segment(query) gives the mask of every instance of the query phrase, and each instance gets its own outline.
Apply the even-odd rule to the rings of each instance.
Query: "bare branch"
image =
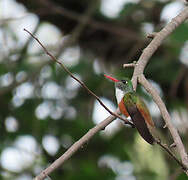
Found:
[[[147,38],[153,39],[157,34],[158,33],[155,32],[147,34]]]
[[[43,49],[48,56],[55,62],[61,66],[70,76],[80,84],[83,88],[87,90],[89,94],[90,94],[94,97],[95,97],[98,102],[112,115],[122,120],[127,124],[131,125],[133,128],[134,126],[131,122],[124,118],[123,118],[117,114],[116,114],[107,108],[97,95],[90,90],[85,84],[85,83],[80,80],[73,75],[63,64],[64,63],[62,63],[55,58],[56,57],[52,55],[44,46],[39,40],[38,38],[37,38],[30,32],[24,28],[24,32],[25,31],[31,35],[39,44]]]
[[[136,63],[138,62],[134,61],[132,62],[134,63],[124,64],[123,63],[123,68],[135,67],[137,64]]]
[[[167,145],[168,144],[163,144],[160,140],[156,140],[156,143],[160,146],[174,159],[181,167],[186,173],[187,169],[184,165],[184,164],[181,163],[181,161],[179,161],[176,157],[171,151]]]
[[[151,42],[144,50],[137,63],[137,66],[135,67],[132,79],[133,87],[135,91],[136,89],[138,77],[139,75],[143,74],[145,66],[146,66],[150,58],[161,44],[162,44],[163,40],[170,34],[182,23],[188,18],[188,7],[186,7],[181,13],[171,20],[171,22],[166,25],[161,31],[156,34],[154,38]]]
[[[52,163],[49,167],[44,170],[37,176],[36,176],[34,180],[42,180],[52,172],[60,166],[67,160],[77,151],[92,138],[95,134],[101,130],[102,130],[114,120],[116,119],[116,117],[111,115],[112,116],[110,116],[101,122],[91,129],[81,138],[76,142],[60,157]],[[120,111],[116,109],[115,114],[120,114]]]

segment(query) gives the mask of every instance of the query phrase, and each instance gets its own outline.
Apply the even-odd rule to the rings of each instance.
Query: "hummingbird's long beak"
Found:
[[[119,82],[121,80],[118,80],[110,76],[104,74],[105,77],[115,82]]]

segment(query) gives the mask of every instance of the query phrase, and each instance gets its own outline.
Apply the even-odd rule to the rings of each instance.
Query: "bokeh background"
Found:
[[[155,0],[51,0],[0,0],[0,179],[7,180],[30,180],[55,160],[90,129],[109,115],[98,102],[65,73],[61,67],[54,63],[46,56],[41,48],[23,29],[23,27],[34,33],[48,49],[52,53],[77,77],[83,81],[92,91],[96,93],[107,106],[113,111],[117,108],[116,100],[114,94],[114,84],[103,77],[104,73],[118,77],[126,76],[131,78],[133,68],[123,69],[122,64],[138,60],[141,53],[151,40],[146,38],[147,33],[156,32],[163,27],[185,7],[184,1]],[[183,180],[187,179],[178,166],[160,147],[147,144],[139,135],[136,130],[125,126],[120,120],[116,120],[105,129],[97,134],[70,159],[61,167],[49,176],[54,180],[71,180],[86,179],[94,180],[98,179],[111,180]],[[167,106],[172,118],[173,124],[177,127],[187,150],[188,142],[188,52],[188,21],[176,29],[164,42],[151,59],[145,71],[145,75],[157,89]],[[173,142],[167,130],[162,128],[164,124],[157,107],[145,90],[140,86],[136,89],[148,105],[153,119],[165,142],[169,144]]]

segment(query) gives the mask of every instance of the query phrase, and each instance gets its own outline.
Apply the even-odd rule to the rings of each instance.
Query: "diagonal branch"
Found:
[[[67,160],[77,151],[92,138],[95,134],[101,130],[102,130],[114,120],[116,119],[116,117],[111,115],[112,116],[110,116],[101,122],[91,129],[81,138],[76,142],[60,157],[52,163],[49,167],[44,170],[37,176],[36,176],[34,180],[42,180],[46,177],[52,172],[60,166]],[[120,114],[119,110],[116,110],[115,114]]]
[[[61,66],[70,76],[80,84],[83,88],[87,90],[89,94],[90,94],[94,97],[95,97],[98,102],[112,115],[122,120],[127,124],[131,125],[133,128],[134,126],[131,122],[124,118],[123,118],[117,114],[108,109],[109,108],[105,106],[105,105],[96,94],[89,89],[85,84],[85,83],[80,80],[73,75],[63,64],[64,63],[62,63],[55,58],[56,57],[52,55],[44,46],[39,40],[38,38],[37,38],[30,32],[26,29],[24,27],[24,31],[25,31],[31,35],[39,44],[43,49],[48,56],[55,62]]]
[[[184,172],[187,173],[187,168],[183,165],[185,164],[181,164],[183,163],[178,159],[176,157],[169,148],[167,144],[160,143],[162,142],[160,140],[156,140],[156,143],[164,149],[177,163],[181,166],[182,170],[186,171]]]

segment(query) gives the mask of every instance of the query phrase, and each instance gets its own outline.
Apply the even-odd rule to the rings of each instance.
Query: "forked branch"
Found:
[[[165,38],[170,34],[182,23],[187,19],[188,19],[188,7],[186,7],[181,13],[171,20],[171,22],[166,25],[160,32],[156,33],[155,34],[154,38],[149,45],[145,48],[138,61],[134,69],[133,77],[132,78],[133,87],[136,91],[137,81],[141,83],[152,96],[159,108],[168,128],[177,147],[177,149],[180,155],[182,162],[187,169],[188,169],[188,156],[184,146],[176,128],[173,125],[169,114],[164,103],[154,88],[152,88],[151,84],[146,80],[143,74],[145,67],[147,64],[150,58],[157,49],[162,43]]]

